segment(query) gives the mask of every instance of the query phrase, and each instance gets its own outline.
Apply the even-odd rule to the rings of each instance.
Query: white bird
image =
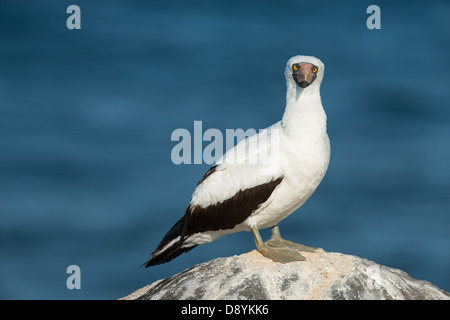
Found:
[[[324,74],[324,64],[315,57],[298,55],[288,60],[285,75],[287,87],[286,106],[282,120],[252,136],[241,141],[220,158],[206,173],[197,185],[184,216],[169,230],[152,254],[152,258],[143,265],[147,267],[167,262],[199,245],[211,242],[224,235],[241,231],[252,231],[258,252],[271,259],[282,263],[306,260],[298,251],[314,252],[314,249],[282,239],[277,224],[303,205],[320,184],[327,170],[330,158],[330,144],[326,128],[326,115],[321,102],[320,89]],[[272,227],[272,236],[267,242],[262,241],[259,229]]]

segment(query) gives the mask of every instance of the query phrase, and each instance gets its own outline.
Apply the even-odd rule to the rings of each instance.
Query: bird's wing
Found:
[[[241,141],[233,148],[228,151],[204,176],[200,181],[192,196],[185,218],[186,222],[184,235],[208,230],[229,229],[242,222],[247,218],[263,203],[267,200],[283,178],[278,151],[281,128],[279,122],[255,135]]]
[[[224,201],[234,196],[239,192],[278,179],[282,174],[278,149],[280,143],[281,125],[278,123],[268,128],[263,130],[259,133],[242,140],[234,147],[228,151],[220,158],[216,161],[215,165],[210,168],[199,182],[191,198],[190,207],[199,206],[204,208]]]

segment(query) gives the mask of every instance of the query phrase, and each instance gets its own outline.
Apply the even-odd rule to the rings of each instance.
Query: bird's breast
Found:
[[[291,148],[284,148],[283,166],[286,173],[287,183],[299,194],[299,198],[308,197],[314,192],[324,177],[328,167],[330,159],[330,144],[328,136],[326,132],[316,137],[309,137],[302,139],[296,139],[296,141],[290,141]]]

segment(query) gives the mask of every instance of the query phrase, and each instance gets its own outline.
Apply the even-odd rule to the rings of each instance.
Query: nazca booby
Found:
[[[315,57],[299,55],[291,58],[287,63],[285,73],[287,87],[286,106],[282,120],[252,136],[240,141],[236,146],[225,153],[206,173],[196,187],[184,216],[169,230],[152,254],[151,259],[144,264],[147,267],[167,262],[199,245],[211,242],[226,234],[242,231],[252,231],[258,252],[271,259],[282,263],[306,260],[298,251],[315,252],[314,248],[307,247],[281,238],[278,223],[300,207],[314,192],[322,180],[327,170],[330,158],[330,144],[326,129],[326,115],[321,102],[320,89],[324,74],[324,64]],[[271,227],[272,235],[268,241],[263,242],[258,229]]]

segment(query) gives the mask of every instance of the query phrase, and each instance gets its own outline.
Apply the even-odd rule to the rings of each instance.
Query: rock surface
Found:
[[[146,300],[163,299],[197,299],[201,300],[210,299],[268,300],[283,299],[312,299],[316,300],[331,299],[359,300],[376,299],[397,299],[401,300],[420,299],[443,299],[450,300],[450,293],[444,291],[426,281],[416,280],[401,270],[383,266],[371,261],[354,256],[337,253],[329,253],[319,249],[317,253],[301,253],[308,259],[303,262],[296,262],[285,264],[277,263],[264,257],[256,251],[232,257],[215,259],[195,266],[164,280],[159,280],[123,298],[127,300],[142,299]]]

